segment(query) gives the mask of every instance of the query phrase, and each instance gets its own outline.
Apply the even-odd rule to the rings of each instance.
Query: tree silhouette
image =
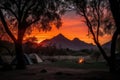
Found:
[[[117,41],[117,50],[120,54],[120,36]]]
[[[3,38],[4,34],[3,28],[1,26],[0,28],[0,40]]]
[[[101,55],[99,51],[94,51],[91,55],[92,59],[93,58],[97,61],[98,61]]]
[[[29,37],[24,41],[31,42],[37,42],[38,40],[34,35],[33,37]]]
[[[120,31],[119,23],[120,25],[119,16],[120,18],[119,12],[120,14],[119,9],[120,9],[118,5],[117,7],[116,5],[117,4],[119,4],[119,2],[119,1],[117,0],[113,1],[113,0],[109,0],[110,1],[111,1],[111,7],[112,13],[111,13],[109,4],[108,0],[80,0],[75,0],[74,3],[77,9],[77,13],[83,17],[85,21],[84,21],[88,28],[90,34],[91,34],[94,41],[97,46],[101,52],[101,54],[102,54],[104,58],[107,62],[109,66],[109,68],[112,73],[114,72],[118,72],[120,70],[119,68],[119,64],[118,67],[115,59],[116,55],[115,57],[116,43],[117,37]],[[105,34],[110,34],[113,33],[112,40],[110,56],[107,55],[107,54],[102,47],[99,41],[99,36],[103,36]],[[118,24],[115,25],[116,21]],[[115,18],[115,22],[114,24],[114,20]],[[117,26],[116,28],[115,30],[115,26]],[[113,17],[112,15],[113,12]],[[116,1],[118,1],[117,3]],[[116,4],[115,4],[115,2],[116,2]],[[115,7],[113,6],[115,5]]]
[[[23,48],[24,52],[28,54],[33,53],[35,53],[36,49],[36,47],[37,47],[35,43],[30,41],[28,41],[24,43]]]
[[[59,6],[60,2],[59,0],[4,0],[0,0],[0,18],[4,28],[6,32],[10,37],[13,41],[15,45],[16,56],[17,62],[16,68],[19,69],[25,69],[26,67],[24,59],[24,55],[22,47],[22,43],[26,30],[32,26],[34,23],[34,26],[39,28],[40,29],[44,31],[48,31],[50,30],[52,25],[55,25],[58,29],[61,25],[61,19],[58,13],[60,12],[60,10]],[[12,33],[15,31],[11,31],[10,27],[13,27],[18,30],[16,30],[16,34]],[[59,7],[59,10],[58,9]]]
[[[120,1],[118,0],[109,0],[111,10],[115,23],[115,25],[116,29],[114,33],[113,34],[112,39],[111,43],[112,41],[111,46],[111,57],[112,63],[111,61],[112,65],[116,65],[119,63],[116,63],[116,58],[115,54],[116,48],[116,42],[118,37],[120,33],[120,18],[119,20],[120,14]],[[115,68],[118,66],[112,66],[111,68],[111,72],[114,72],[119,71],[120,73],[120,69],[118,70]],[[120,66],[119,64],[118,68]]]
[[[2,23],[0,23],[0,40],[2,40],[5,35],[5,33],[4,29],[2,25]]]

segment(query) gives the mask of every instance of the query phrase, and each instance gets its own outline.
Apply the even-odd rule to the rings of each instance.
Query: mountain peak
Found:
[[[68,48],[72,50],[77,50],[86,49],[90,49],[94,46],[89,45],[89,44],[82,41],[77,38],[74,38],[72,41],[67,38],[62,34],[59,34],[54,37],[48,40],[44,41],[43,47],[44,46],[54,46],[52,45],[56,46],[56,48],[60,49],[61,48],[65,49]]]
[[[60,33],[60,34],[57,35],[57,37],[64,37],[64,35]]]
[[[60,33],[61,34],[59,34],[52,38],[53,39],[58,39],[61,40],[66,39],[68,38],[64,37],[64,35]]]
[[[73,41],[80,41],[78,38],[74,38]]]

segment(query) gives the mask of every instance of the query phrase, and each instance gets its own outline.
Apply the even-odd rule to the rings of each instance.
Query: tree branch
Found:
[[[36,22],[40,20],[40,18],[38,18],[36,19],[27,25],[28,26],[30,26]]]
[[[21,10],[24,11],[25,8],[30,1],[31,0],[25,0],[25,2]]]
[[[31,9],[29,8],[31,8],[36,4],[34,3],[32,4],[27,8],[25,12],[23,10],[23,15],[21,19],[23,20],[21,21],[25,21],[27,15],[29,10]]]
[[[18,9],[19,5],[20,4],[16,4],[18,3],[14,0],[15,3]]]
[[[97,38],[98,43],[99,41],[99,36],[100,24],[100,18],[101,20],[100,15],[100,11],[99,13],[100,9],[100,1],[98,0],[98,4],[96,10],[98,18],[97,23],[98,21],[98,23],[97,27],[98,25],[97,30],[97,37],[96,35]]]
[[[8,27],[3,15],[2,11],[0,9],[0,16],[2,23],[4,26],[4,28],[7,33],[15,43],[16,41],[16,39]]]
[[[8,10],[14,15],[17,20],[18,20],[18,18],[14,11],[12,9],[5,7],[0,7],[2,9]]]
[[[101,53],[106,61],[107,61],[109,60],[108,56],[107,56],[105,51],[104,50],[101,46],[99,42],[97,41],[94,33],[92,27],[92,23],[91,25],[90,21],[86,15],[85,11],[84,13],[83,11],[84,15],[85,20],[86,18],[87,25],[93,37],[93,39],[95,43],[101,52]]]

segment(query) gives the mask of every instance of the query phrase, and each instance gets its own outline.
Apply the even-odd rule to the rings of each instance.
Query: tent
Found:
[[[31,53],[29,56],[33,62],[34,63],[40,63],[44,61],[35,53]]]
[[[27,54],[24,54],[24,56],[25,64],[29,65],[33,64],[32,60],[30,58]],[[16,65],[14,64],[18,64],[17,63],[16,57],[12,60],[11,64]]]

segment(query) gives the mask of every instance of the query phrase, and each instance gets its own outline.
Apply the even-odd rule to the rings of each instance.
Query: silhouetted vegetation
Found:
[[[0,0],[0,18],[5,31],[6,31],[6,32],[10,37],[13,41],[15,45],[16,57],[18,64],[16,66],[17,69],[24,69],[26,67],[25,64],[23,51],[22,44],[23,39],[25,35],[25,31],[26,33],[27,31],[28,30],[26,29],[31,27],[32,24],[37,25],[37,27],[41,30],[45,31],[49,31],[51,29],[51,25],[50,25],[51,23],[55,25],[58,29],[61,25],[61,19],[58,13],[57,14],[58,10],[60,1],[59,0],[55,1],[49,0],[33,0],[35,1],[31,0]],[[14,34],[13,34],[12,30],[14,28],[15,28],[16,32],[15,30],[16,35]],[[30,32],[30,28],[29,30],[28,32]],[[11,29],[10,27],[12,27],[12,29]]]
[[[98,61],[101,55],[99,51],[94,51],[91,55],[92,58],[96,60],[94,61]]]
[[[45,46],[47,47],[36,46],[36,43],[32,43],[37,40],[36,39],[35,37],[29,38],[25,44],[23,46],[23,40],[26,34],[24,33],[30,34],[32,29],[31,27],[33,26],[40,30],[46,31],[50,31],[52,27],[53,23],[58,29],[60,27],[62,23],[60,14],[62,14],[67,10],[72,10],[72,9],[76,10],[77,14],[78,14],[82,17],[84,22],[88,28],[88,36],[92,37],[94,41],[94,42],[99,49],[102,55],[108,64],[109,68],[112,73],[116,73],[120,72],[120,67],[119,56],[116,52],[116,42],[119,37],[120,33],[120,1],[118,0],[4,0],[0,0],[0,34],[1,32],[0,37],[1,40],[6,33],[7,33],[14,43],[15,49],[12,50],[14,51],[9,51],[9,48],[5,46],[4,47],[0,49],[2,50],[7,49],[8,53],[12,52],[16,54],[17,63],[16,68],[21,69],[27,68],[26,67],[24,59],[24,53],[38,53],[42,55],[47,55],[51,56],[60,55],[73,55],[72,53],[76,53],[74,55],[81,55],[83,54],[78,52],[82,52],[87,54],[86,55],[92,54],[91,56],[98,60],[100,56],[100,53],[96,51],[91,51],[86,49],[79,51],[73,51],[67,48],[68,49],[57,49],[56,46]],[[106,51],[105,51],[100,43],[100,37],[102,37],[105,35],[112,35],[110,56]]]
[[[115,25],[116,29],[114,33],[113,34],[112,39],[111,43],[112,41],[111,46],[111,53],[110,60],[111,60],[110,64],[111,68],[110,66],[111,72],[116,73],[118,71],[120,74],[120,67],[119,69],[120,65],[116,65],[120,63],[116,62],[116,55],[115,57],[116,53],[115,55],[116,49],[116,43],[117,39],[120,34],[120,18],[119,20],[120,14],[120,1],[118,0],[116,0],[112,1],[114,0],[109,0],[110,4],[110,8],[115,22]]]
[[[40,53],[42,55],[47,55],[51,56],[60,55],[67,55],[67,53],[66,49],[58,49],[55,47],[50,47],[52,46],[48,47],[38,47],[37,49],[38,53]],[[69,54],[68,53],[68,55],[69,55]]]
[[[120,66],[120,65],[116,65],[119,63],[116,63],[115,50],[116,52],[116,43],[117,37],[120,31],[118,30],[120,30],[118,26],[117,24],[116,26],[116,23],[115,24],[113,18],[115,19],[115,22],[120,22],[119,21],[119,9],[118,11],[119,5],[118,6],[119,2],[119,1],[115,0],[117,1],[109,0],[110,1],[106,0],[90,0],[92,1],[86,0],[77,0],[73,1],[75,6],[76,6],[77,13],[82,17],[84,18],[84,21],[88,28],[88,30],[89,28],[88,33],[90,36],[91,34],[94,41],[95,45],[96,44],[104,58],[107,62],[109,66],[110,71],[113,73],[113,72],[117,73],[117,70],[119,73],[120,69],[117,68]],[[102,47],[99,40],[99,37],[104,35],[107,34],[113,34],[112,39],[111,49],[110,56],[108,56],[104,49]],[[111,7],[113,15],[112,17],[112,15],[110,10],[110,6]],[[109,6],[109,1],[111,2],[112,6],[110,4]],[[96,58],[97,60],[97,55]],[[117,7],[116,5],[117,3]],[[117,26],[117,30],[116,28]],[[116,20],[117,18],[117,21]]]

